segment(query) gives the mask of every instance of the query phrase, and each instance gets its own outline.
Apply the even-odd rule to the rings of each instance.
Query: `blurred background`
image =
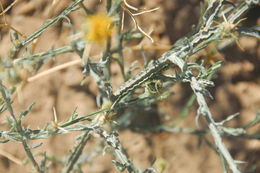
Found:
[[[220,121],[232,114],[239,112],[240,116],[227,124],[232,127],[240,127],[253,120],[260,107],[260,45],[259,39],[251,37],[240,37],[239,46],[235,43],[227,47],[218,54],[213,61],[221,60],[225,62],[214,80],[216,86],[209,90],[215,99],[207,99],[215,120]],[[221,173],[222,169],[218,155],[206,145],[205,141],[201,140],[200,136],[186,133],[152,132],[137,129],[125,126],[120,132],[120,138],[132,161],[143,169],[152,166],[161,167],[164,173],[170,173],[174,172],[181,173],[191,172],[196,173]],[[84,77],[81,65],[74,65],[25,84],[19,90],[13,105],[17,114],[34,102],[36,102],[31,112],[25,119],[23,125],[34,129],[43,128],[46,123],[53,121],[53,107],[55,107],[59,122],[66,120],[77,106],[78,115],[85,115],[98,109],[94,96],[98,93],[97,86],[91,77],[86,78],[85,85],[79,85]],[[144,51],[147,57],[154,59],[166,51],[175,41],[191,31],[193,26],[197,24],[199,17],[201,0],[128,0],[130,4],[136,7],[149,9],[159,7],[156,11],[136,17],[139,24],[146,32],[153,31],[151,36],[160,48]],[[55,17],[71,4],[72,0],[63,0],[58,3],[51,0],[19,0],[5,14],[0,16],[0,22],[8,24],[26,36],[32,35],[47,19]],[[188,85],[179,84],[171,88],[175,95],[153,106],[156,111],[136,112],[135,118],[131,125],[142,126],[152,124],[156,125],[171,121],[178,127],[187,127],[196,129],[195,119],[197,106],[195,103],[189,114],[175,121],[192,94]],[[87,19],[84,11],[80,9],[69,14],[69,19],[73,27],[67,25],[66,19],[62,20],[50,28],[40,36],[33,48],[33,53],[42,52],[69,44],[74,34],[82,31],[82,24]],[[248,162],[241,165],[242,170],[251,170],[256,173],[260,171],[260,141],[255,139],[248,139],[229,137],[225,137],[224,141],[235,159]],[[42,146],[31,151],[35,153],[45,151],[52,161],[51,172],[57,172],[61,167],[60,163],[73,147],[78,131],[67,134],[54,136],[50,139],[33,141],[29,144],[43,142]],[[20,165],[26,156],[21,144],[14,142],[0,144],[0,172],[12,173],[32,172],[32,164]],[[91,156],[89,162],[83,165],[84,172],[95,173],[108,173],[117,172],[111,162],[112,156],[103,152],[97,145],[102,145],[99,138],[93,138],[85,148],[86,153],[99,153]],[[13,46],[10,37],[10,29],[6,27],[0,27],[0,56],[2,60],[10,54],[10,50]],[[132,61],[137,60],[139,65],[143,64],[143,51],[131,49],[131,47],[136,45],[141,41],[137,39],[126,45],[130,49],[125,51],[127,69]],[[50,60],[39,69],[40,73],[52,67],[80,58],[74,53],[67,53],[57,56],[54,60]],[[259,6],[251,9],[246,16],[247,20],[240,22],[242,26],[249,27],[260,25]],[[105,10],[105,1],[93,0],[87,0],[83,3],[90,9],[96,12]],[[119,87],[123,82],[121,78],[119,68],[115,65],[112,82],[115,88]],[[91,49],[91,55],[99,54],[105,48],[94,44]],[[129,16],[126,16],[125,27],[130,28],[134,26]],[[259,125],[248,129],[248,133],[260,133]],[[14,2],[14,0],[1,0],[4,9]],[[21,70],[20,75],[23,80],[32,75]],[[0,116],[1,124],[1,130],[5,129],[4,121],[7,116]],[[153,45],[148,39],[144,39],[142,45]],[[14,162],[7,158],[7,153],[18,160]],[[202,120],[200,129],[207,129]],[[207,57],[207,52],[203,52],[201,56]],[[208,140],[213,140],[208,136]]]

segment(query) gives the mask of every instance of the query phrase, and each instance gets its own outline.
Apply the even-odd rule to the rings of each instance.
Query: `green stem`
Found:
[[[39,173],[43,173],[43,172],[40,168],[33,155],[28,144],[26,136],[25,137],[23,129],[20,123],[19,124],[14,114],[13,108],[12,108],[11,104],[11,100],[9,96],[9,92],[3,85],[1,80],[0,82],[0,90],[3,98],[6,104],[7,110],[9,111],[10,115],[12,118],[14,122],[14,125],[16,130],[19,134],[21,138],[21,141],[23,145],[25,151],[28,157],[32,163],[34,167]]]
[[[79,4],[85,0],[77,0],[73,3],[59,15],[56,17],[52,19],[51,19],[47,22],[38,30],[24,40],[19,44],[17,46],[18,49],[24,47],[24,46],[32,41],[38,37],[47,29],[51,26],[58,22],[60,20],[64,18],[66,18],[67,15],[74,10],[75,10],[75,7]]]

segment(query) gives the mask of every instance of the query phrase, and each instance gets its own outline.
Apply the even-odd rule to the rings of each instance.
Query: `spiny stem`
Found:
[[[39,173],[43,173],[43,172],[40,168],[33,155],[28,144],[26,136],[25,137],[23,129],[22,127],[20,123],[21,122],[18,122],[14,114],[13,107],[12,109],[11,102],[11,98],[7,95],[9,95],[8,90],[3,85],[1,80],[0,82],[0,90],[3,98],[6,104],[7,108],[7,109],[9,112],[11,117],[12,117],[14,124],[15,127],[17,132],[19,133],[21,142],[22,142],[24,149],[28,157],[31,161],[34,167]]]
[[[68,157],[66,165],[64,170],[63,173],[68,173],[72,171],[74,166],[75,166],[80,156],[81,155],[84,148],[87,143],[87,142],[90,138],[90,136],[89,131],[86,131],[82,136],[80,141],[79,141],[77,145],[72,152],[70,156],[71,157]]]
[[[58,16],[50,20],[46,23],[38,30],[24,40],[19,44],[18,43],[17,48],[19,48],[23,47],[27,44],[35,39],[39,36],[47,29],[51,26],[58,22],[60,20],[66,17],[69,13],[73,11],[77,5],[84,1],[85,0],[77,0],[75,1],[66,9]]]

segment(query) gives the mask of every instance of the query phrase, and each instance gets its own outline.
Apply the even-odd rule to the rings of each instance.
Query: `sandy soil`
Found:
[[[260,50],[259,41],[255,38],[244,37],[238,40],[244,49],[244,52],[235,44],[221,52],[225,63],[218,73],[217,79],[213,81],[217,85],[210,90],[215,100],[208,100],[216,121],[222,120],[229,115],[237,112],[241,113],[240,117],[227,124],[233,127],[239,127],[254,119],[256,113],[260,107]],[[196,173],[222,173],[221,163],[217,155],[198,136],[182,133],[168,133],[164,132],[158,133],[134,131],[125,129],[120,132],[120,139],[127,150],[132,161],[143,169],[161,162],[165,165],[164,173],[185,173],[189,172]],[[15,112],[19,113],[34,101],[36,103],[29,115],[25,119],[23,125],[32,128],[42,128],[47,123],[54,120],[52,108],[56,108],[59,122],[67,119],[76,107],[80,115],[85,115],[96,110],[95,96],[97,92],[96,85],[89,77],[84,86],[79,86],[83,76],[81,66],[72,66],[64,70],[56,72],[26,84],[20,92],[14,103]],[[158,11],[138,17],[139,21],[144,30],[154,29],[152,36],[157,43],[163,45],[169,45],[190,31],[192,25],[198,22],[199,0],[184,1],[180,0],[173,1],[169,0],[134,0],[130,3],[135,6],[148,8],[161,7]],[[28,36],[38,29],[46,19],[56,16],[71,3],[67,0],[58,4],[55,10],[51,10],[51,0],[20,0],[5,15],[7,23],[22,33]],[[138,117],[147,114],[147,118],[136,118],[135,123],[140,125],[163,122],[163,115],[167,115],[171,119],[175,119],[192,92],[187,85],[177,85],[174,89],[176,95],[164,101],[157,105],[158,111],[154,113],[139,113]],[[256,165],[255,173],[260,172],[260,141],[230,138],[223,138],[235,160],[243,160],[248,162],[240,166],[244,170]],[[42,146],[32,151],[35,153],[46,150],[47,155],[56,157],[60,159],[67,155],[73,146],[78,133],[72,133],[64,135],[58,135],[46,140],[31,141],[31,144],[43,142]],[[35,49],[35,53],[48,50],[54,47],[59,47],[68,43],[71,32],[70,28],[66,27],[65,20],[53,26],[40,37]],[[102,150],[99,155],[93,158],[92,162],[83,165],[83,171],[93,173],[111,173],[116,171],[111,162],[111,154],[102,154]],[[33,172],[31,164],[20,165],[8,159],[5,154],[0,156],[0,172],[15,173]],[[25,159],[25,153],[20,144],[12,142],[0,145],[0,151],[5,151],[19,160]],[[11,46],[8,28],[0,28],[1,33],[0,44],[0,58],[6,57]],[[56,57],[54,61],[49,61],[41,68],[40,72],[60,64],[80,58],[75,54],[69,53]],[[246,17],[250,19],[241,24],[247,26],[260,25],[259,7],[252,9]],[[79,32],[84,18],[83,11],[75,11],[69,15],[70,19],[75,27]],[[195,122],[196,104],[190,114],[177,126],[196,128]],[[85,3],[91,9],[104,10],[104,4],[96,0],[92,0]],[[142,60],[140,51],[128,52],[126,63],[133,61],[134,56],[142,65]],[[96,145],[100,145],[100,139],[93,138],[85,148],[85,152],[94,152]],[[118,66],[114,73],[113,82],[117,88],[122,82],[118,75]],[[165,51],[153,51],[146,52],[149,57],[156,58]],[[56,172],[60,169],[60,165],[53,163],[49,172]],[[249,134],[259,132],[259,125],[248,130]],[[94,45],[91,54],[97,54],[102,49]],[[3,6],[7,7],[13,1],[3,0]],[[127,19],[126,27],[132,22]],[[7,116],[0,116],[2,122]],[[146,39],[144,43],[151,44]],[[4,22],[2,15],[0,21]],[[207,127],[202,123],[202,128]],[[206,137],[211,140],[210,136]]]

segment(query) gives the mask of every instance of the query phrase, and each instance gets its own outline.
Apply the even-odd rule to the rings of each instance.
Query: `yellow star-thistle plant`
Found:
[[[88,16],[86,20],[87,24],[87,28],[86,37],[85,37],[87,41],[94,42],[99,44],[103,44],[109,38],[110,38],[114,30],[113,22],[113,18],[108,16],[107,14],[93,14],[95,15]]]

